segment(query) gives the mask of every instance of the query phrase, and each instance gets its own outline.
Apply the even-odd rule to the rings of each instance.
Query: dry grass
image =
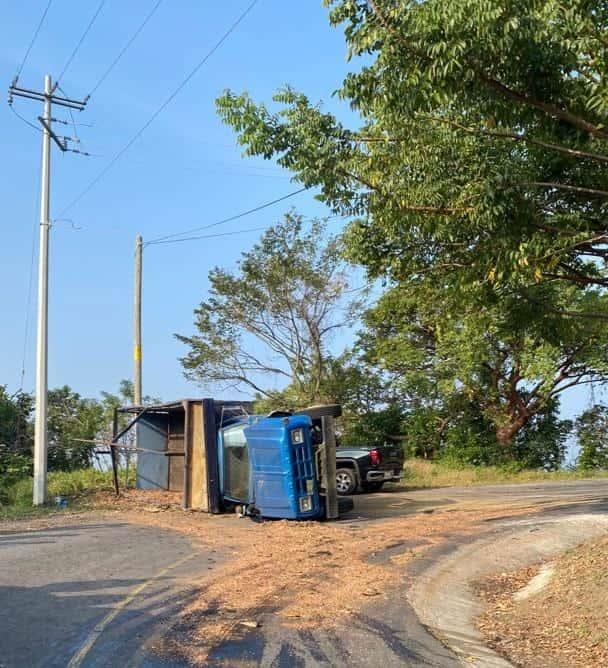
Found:
[[[459,468],[444,465],[440,462],[433,462],[420,459],[410,459],[405,462],[403,485],[411,489],[441,487],[504,484],[574,480],[599,477],[608,477],[608,471],[564,471],[548,472],[540,470],[526,470],[518,471],[508,467],[488,466],[463,466]]]
[[[514,601],[512,596],[538,572],[538,566],[489,578],[481,585],[481,594],[490,605],[478,624],[491,645],[517,665],[528,668],[602,668],[608,665],[608,538],[603,538],[565,553],[555,563],[555,569],[552,579],[541,591],[522,601]]]

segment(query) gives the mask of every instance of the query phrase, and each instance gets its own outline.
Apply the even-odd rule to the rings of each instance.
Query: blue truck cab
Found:
[[[252,512],[268,518],[282,518],[302,520],[323,518],[325,512],[324,501],[319,492],[319,483],[312,434],[312,419],[307,415],[278,416],[264,417],[249,416],[239,418],[218,430],[218,458],[220,478],[220,494],[225,502],[244,505]]]

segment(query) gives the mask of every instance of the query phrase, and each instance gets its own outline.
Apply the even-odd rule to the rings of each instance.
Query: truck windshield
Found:
[[[223,464],[224,496],[237,501],[245,503],[249,502],[249,462],[247,442],[243,431],[247,425],[243,424],[224,429],[222,437],[223,447]]]

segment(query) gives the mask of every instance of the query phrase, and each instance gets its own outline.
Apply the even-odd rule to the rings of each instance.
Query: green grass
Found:
[[[536,470],[528,470],[518,471],[508,467],[489,466],[485,467],[461,466],[457,468],[440,462],[433,462],[417,459],[406,460],[402,484],[410,489],[418,489],[438,487],[484,485],[569,480],[603,477],[608,477],[608,471],[569,471],[547,472]],[[102,472],[91,468],[70,472],[51,472],[48,477],[48,492],[49,502],[47,506],[33,508],[32,503],[32,491],[33,483],[31,478],[25,478],[0,491],[4,491],[5,503],[0,503],[0,520],[6,520],[41,516],[55,512],[61,512],[54,504],[54,496],[64,496],[68,498],[69,508],[76,510],[86,508],[87,495],[94,491],[112,489],[112,475],[110,471]],[[129,485],[134,485],[134,475],[130,475]],[[124,482],[124,472],[120,472],[121,486]]]
[[[423,488],[523,483],[531,482],[561,481],[593,478],[608,477],[608,471],[567,471],[547,472],[540,470],[517,470],[512,467],[486,466],[456,466],[416,459],[410,459],[405,462],[403,484],[409,488]]]
[[[17,519],[23,517],[34,517],[60,511],[54,504],[54,496],[64,496],[68,498],[69,508],[83,509],[87,494],[94,491],[112,488],[112,471],[102,472],[92,468],[68,472],[50,472],[48,478],[48,491],[49,505],[42,507],[32,507],[33,479],[25,478],[14,483],[3,490],[4,503],[0,503],[0,519]]]

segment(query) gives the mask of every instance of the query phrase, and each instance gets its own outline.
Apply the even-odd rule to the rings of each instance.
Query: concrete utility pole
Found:
[[[67,151],[69,138],[56,136],[52,128],[52,104],[82,111],[87,103],[53,95],[53,88],[51,76],[47,74],[44,79],[44,92],[40,93],[33,90],[18,87],[16,78],[9,88],[8,102],[12,105],[14,96],[43,102],[43,115],[38,118],[42,126],[42,146],[39,251],[38,282],[37,333],[36,379],[33,505],[42,505],[46,501],[47,487],[47,455],[48,451],[47,422],[48,369],[47,361],[48,345],[48,273],[50,218],[50,170],[51,138],[62,151]]]
[[[142,345],[141,324],[142,306],[141,302],[142,298],[142,260],[143,240],[141,235],[137,235],[135,249],[134,288],[134,404],[138,406],[142,405]]]
[[[46,75],[44,82],[45,97],[43,115],[41,178],[39,245],[37,327],[36,370],[35,419],[33,505],[43,505],[46,499],[47,485],[47,411],[48,369],[47,359],[48,349],[48,270],[50,222],[49,213],[50,196],[51,100],[52,85],[50,75]]]

